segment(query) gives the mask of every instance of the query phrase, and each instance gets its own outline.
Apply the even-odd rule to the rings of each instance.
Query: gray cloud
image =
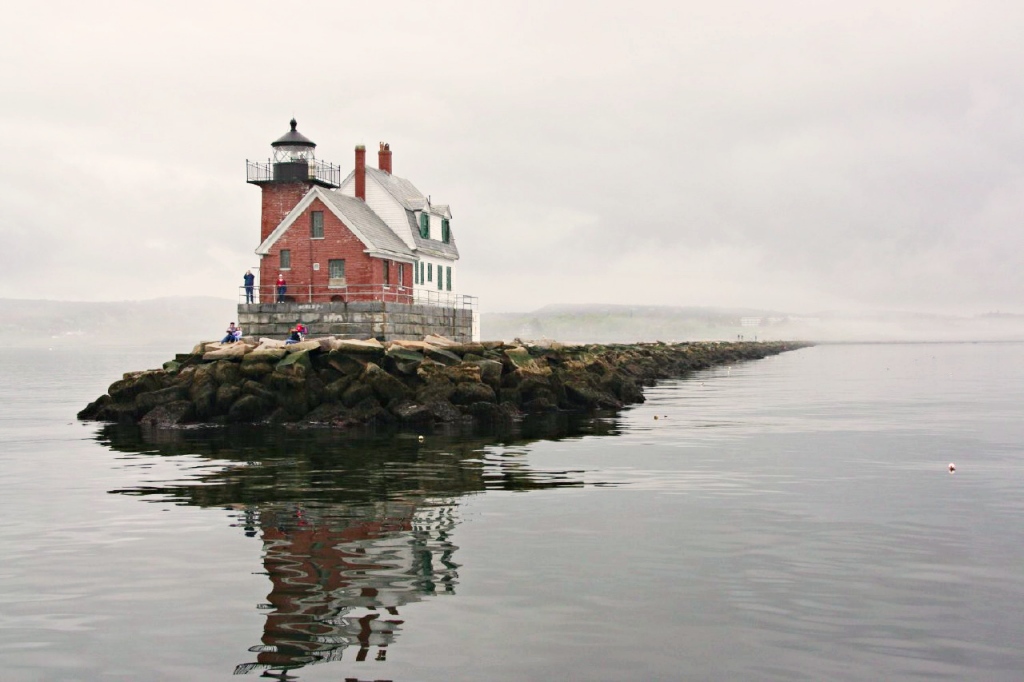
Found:
[[[160,8],[111,2],[106,15],[77,3],[48,3],[18,8],[0,30],[0,102],[0,233],[13,254],[0,281],[0,296],[111,299],[183,294],[232,295],[258,241],[259,191],[244,184],[243,160],[264,157],[293,114],[324,158],[349,166],[354,145],[387,139],[395,151],[395,171],[454,209],[463,291],[480,295],[486,310],[524,310],[555,302],[590,302],[757,306],[806,311],[829,307],[913,309],[952,312],[1021,310],[1024,197],[1024,82],[1018,77],[1024,10],[1015,3],[867,3],[838,7],[809,2],[639,3],[391,3],[376,8],[319,1],[292,6],[261,2],[179,3]]]

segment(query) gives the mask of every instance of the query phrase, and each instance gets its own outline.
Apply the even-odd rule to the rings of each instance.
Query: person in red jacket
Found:
[[[279,273],[276,283],[277,295],[276,302],[284,302],[287,286],[283,273]]]

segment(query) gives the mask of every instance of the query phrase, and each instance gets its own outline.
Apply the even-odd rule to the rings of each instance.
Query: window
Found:
[[[324,232],[323,211],[313,211],[311,214],[311,238],[316,239],[324,239]]]
[[[390,264],[388,260],[382,260],[382,282],[385,286],[390,284]]]
[[[442,240],[445,244],[450,242],[450,225],[449,220],[446,218],[442,220],[442,225],[441,229],[442,235]]]
[[[399,286],[405,286],[404,277],[404,263],[397,263],[397,282]]]
[[[328,264],[329,276],[328,286],[333,287],[342,287],[346,285],[345,272],[345,259],[330,259]]]
[[[414,275],[414,284],[420,284],[420,280],[419,261],[413,263]]]
[[[421,213],[420,218],[420,236],[423,238],[429,238],[430,234],[429,225],[429,215],[426,213]]]
[[[447,265],[446,270],[446,290],[450,292],[452,288],[451,281],[451,267]]]
[[[432,281],[432,263],[428,263],[427,266],[427,280],[428,282]]]
[[[290,249],[282,249],[279,254],[280,264],[280,269],[285,270],[290,269],[291,265],[291,254]]]

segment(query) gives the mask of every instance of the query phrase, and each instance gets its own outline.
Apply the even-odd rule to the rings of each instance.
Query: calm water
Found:
[[[0,512],[0,678],[7,680],[224,680],[236,675],[294,680],[824,680],[1024,680],[1024,344],[824,346],[704,373],[648,390],[648,403],[608,418],[576,423],[525,424],[517,433],[351,439],[319,431],[209,430],[151,434],[75,422],[73,414],[123,371],[158,365],[171,351],[50,352],[39,362],[22,352],[0,356]]]

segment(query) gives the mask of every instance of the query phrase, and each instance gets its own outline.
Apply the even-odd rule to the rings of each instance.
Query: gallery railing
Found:
[[[239,286],[239,303],[311,303],[383,301],[393,303],[400,303],[477,310],[478,297],[449,292],[396,285],[359,285],[337,286],[309,285],[286,285],[282,290],[274,284],[249,287]]]

